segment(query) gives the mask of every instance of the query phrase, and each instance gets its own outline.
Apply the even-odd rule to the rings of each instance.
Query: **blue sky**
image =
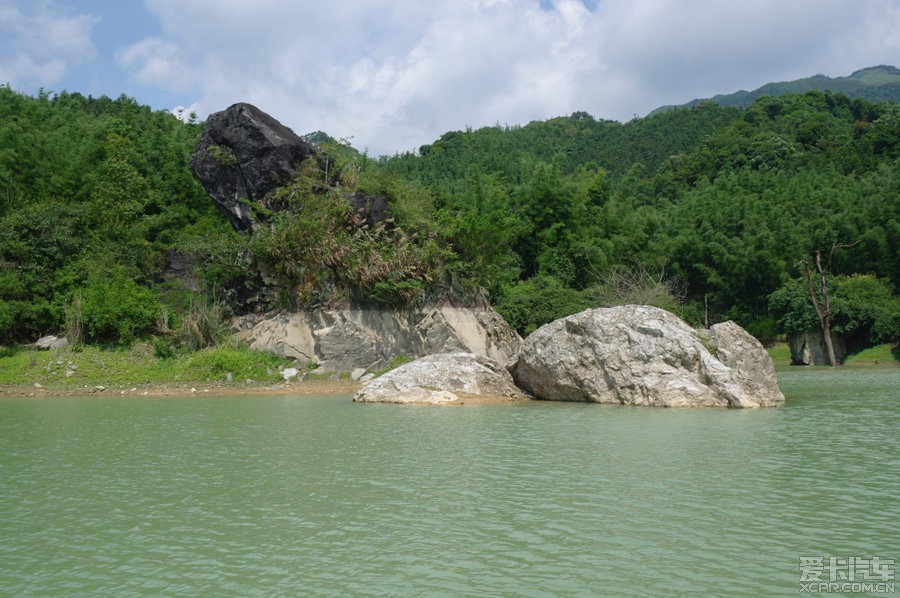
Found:
[[[412,150],[450,130],[497,124],[520,124],[579,111],[622,122],[661,106],[815,74],[841,76],[874,64],[900,65],[900,0],[554,0],[332,0],[325,2],[297,0],[0,0],[0,81],[23,93],[64,90],[115,97],[123,93],[157,109],[195,110],[201,118],[241,100],[254,103],[300,133],[323,130],[375,155]]]

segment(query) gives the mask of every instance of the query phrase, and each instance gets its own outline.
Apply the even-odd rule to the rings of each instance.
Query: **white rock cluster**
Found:
[[[367,383],[356,395],[354,400],[358,402],[418,403],[431,404],[445,404],[458,402],[468,397],[490,397],[514,400],[527,398],[514,384],[511,376],[504,366],[489,358],[470,353],[456,352],[427,356],[405,364]]]
[[[697,331],[671,313],[655,307],[631,305],[611,308],[587,310],[543,326],[525,340],[513,373],[518,385],[539,399],[673,407],[766,407],[782,403],[785,399],[778,386],[772,361],[756,339],[732,322],[715,325],[708,331]]]

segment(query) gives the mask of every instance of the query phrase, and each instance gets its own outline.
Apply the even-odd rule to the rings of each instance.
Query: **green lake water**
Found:
[[[117,397],[0,400],[0,596],[175,596],[423,595],[798,596],[800,556],[900,558],[900,369],[793,369],[779,370],[787,405],[769,410],[674,410],[540,402],[443,408],[353,404],[348,397],[263,396],[186,399]]]

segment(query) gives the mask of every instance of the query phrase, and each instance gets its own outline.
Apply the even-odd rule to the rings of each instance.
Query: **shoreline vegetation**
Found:
[[[323,395],[354,394],[363,384],[350,379],[350,372],[317,372],[312,364],[302,365],[276,355],[233,346],[217,347],[164,359],[154,356],[151,345],[140,343],[128,348],[102,348],[87,346],[46,351],[24,348],[0,348],[0,398],[24,397],[125,396],[208,396],[278,394]],[[900,367],[900,345],[884,344],[850,355],[842,367]],[[778,368],[790,366],[790,354],[786,343],[776,343],[767,350]],[[291,367],[300,369],[299,377],[286,382],[281,376],[281,370]]]
[[[26,348],[5,348],[0,351],[0,396],[68,396],[97,394],[146,395],[245,394],[295,392],[303,394],[354,393],[359,384],[351,380],[348,373],[314,371],[314,364],[300,364],[274,354],[256,351],[242,346],[228,344],[160,358],[150,343],[137,343],[129,347],[100,347],[87,345],[49,350]],[[299,370],[297,376],[286,381],[281,372],[288,368]]]

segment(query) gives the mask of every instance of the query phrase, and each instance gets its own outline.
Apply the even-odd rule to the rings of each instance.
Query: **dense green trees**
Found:
[[[585,307],[637,301],[671,308],[696,325],[731,318],[765,338],[809,324],[811,308],[797,291],[798,260],[837,242],[859,242],[834,256],[834,329],[848,334],[855,345],[898,338],[897,280],[900,275],[900,107],[820,92],[761,98],[744,110],[706,103],[624,123],[597,120],[584,112],[520,126],[448,132],[418,152],[373,160],[319,132],[310,138],[334,149],[327,176],[311,173],[279,191],[273,201],[290,209],[249,240],[233,233],[185,166],[201,129],[122,97],[115,100],[64,93],[26,97],[0,86],[0,342],[24,341],[64,329],[77,299],[86,336],[97,341],[127,340],[157,329],[160,316],[186,311],[191,300],[163,274],[172,251],[196,256],[207,288],[225,289],[277,283],[287,304],[345,299],[387,306],[486,289],[497,308],[522,332]],[[356,190],[388,198],[392,221],[374,229],[352,222],[344,194]]]
[[[597,287],[613,273],[620,270],[663,272],[681,300],[680,313],[697,324],[731,317],[766,338],[775,333],[768,296],[799,274],[794,266],[800,258],[837,241],[859,241],[859,245],[835,258],[836,275],[870,274],[891,284],[900,276],[900,192],[898,185],[900,136],[897,104],[880,104],[819,92],[802,94],[762,98],[742,112],[705,103],[691,110],[680,109],[624,124],[597,121],[582,113],[522,127],[449,133],[414,156],[408,154],[382,160],[382,168],[433,186],[455,213],[478,213],[481,200],[469,191],[472,168],[492,182],[492,204],[503,206],[509,236],[501,246],[514,249],[492,264],[503,282],[490,288],[496,305],[524,332],[563,312],[600,303]],[[487,254],[481,254],[480,271],[492,268]],[[897,337],[896,333],[870,336],[871,340]]]
[[[168,251],[184,238],[227,228],[185,166],[201,129],[198,125],[185,125],[168,113],[154,112],[125,97],[117,99],[85,97],[77,93],[43,94],[31,99],[0,86],[0,342],[35,340],[39,335],[64,330],[67,307],[77,295],[83,298],[86,332],[90,340],[127,340],[151,329],[159,307],[157,296]]]

